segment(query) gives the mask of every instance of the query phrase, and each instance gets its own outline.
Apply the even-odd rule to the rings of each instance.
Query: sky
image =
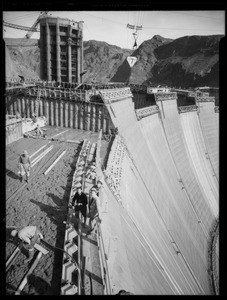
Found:
[[[225,35],[225,11],[216,10],[202,11],[186,10],[188,11],[53,11],[47,12],[54,17],[58,17],[65,18],[76,21],[84,21],[83,30],[84,41],[92,40],[103,41],[109,44],[118,46],[122,48],[133,49],[134,41],[133,35],[134,30],[127,28],[127,24],[138,26],[142,26],[142,30],[137,30],[137,45],[139,46],[143,41],[151,39],[155,35],[161,35],[162,37],[174,39],[184,36],[199,35],[213,35],[220,34]],[[30,27],[32,26],[40,14],[40,11],[5,11],[3,14],[3,21],[10,23]],[[3,26],[3,37],[22,38],[26,35],[26,31],[11,28]],[[33,33],[32,38],[39,39],[39,33]]]

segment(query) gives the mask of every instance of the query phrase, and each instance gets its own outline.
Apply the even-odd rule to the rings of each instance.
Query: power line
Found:
[[[10,21],[14,21],[18,20],[23,19],[28,16],[30,16],[32,19],[36,14],[37,16],[37,12],[35,13],[27,14],[22,16],[11,18],[6,18],[4,19],[8,22]]]
[[[178,28],[168,27],[146,27],[146,26],[142,28],[146,29],[150,29],[165,30],[189,30],[204,31],[218,31],[218,29],[213,29],[205,28],[207,29],[191,28],[182,28],[176,27]]]
[[[220,19],[210,17],[206,16],[198,15],[194,15],[189,13],[188,15],[188,13],[174,12],[176,14],[184,15],[196,17],[201,18],[206,18],[218,21],[220,21]]]
[[[83,14],[90,16],[91,17],[92,17],[104,20],[106,20],[106,21],[118,24],[126,26],[125,25],[127,24],[119,22],[108,19],[105,18],[92,15],[82,12],[80,13]]]
[[[95,37],[93,35],[88,28],[89,27],[85,24],[87,23],[84,23],[85,26],[88,32],[89,32],[92,37]],[[80,16],[79,12],[77,12],[79,16]],[[81,19],[82,19],[82,18],[81,17]]]

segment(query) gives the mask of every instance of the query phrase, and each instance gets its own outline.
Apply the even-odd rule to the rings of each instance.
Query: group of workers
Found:
[[[95,228],[98,222],[101,223],[101,211],[100,207],[101,205],[99,197],[100,190],[104,184],[100,178],[95,185],[93,185],[89,191],[88,197],[82,190],[81,186],[77,186],[77,190],[73,198],[70,206],[75,212],[77,219],[79,211],[83,217],[83,222],[85,227],[86,223],[87,217],[89,217],[89,228],[87,234],[90,234]],[[18,239],[23,242],[23,245],[28,252],[28,257],[25,261],[25,263],[29,262],[33,258],[34,254],[34,248],[35,244],[40,242],[40,240],[44,238],[41,232],[37,226],[27,226],[19,230],[15,229],[11,231],[11,236]],[[24,166],[23,162],[25,162],[26,168],[23,167],[23,171],[26,172],[26,177],[28,173],[27,165],[29,167],[30,160],[27,151],[24,151],[20,157],[22,157],[20,160],[20,164]],[[124,290],[120,290],[116,295],[133,295],[133,294]]]
[[[92,186],[89,193],[88,197],[82,190],[82,186],[78,186],[75,194],[72,200],[71,207],[75,212],[77,219],[79,211],[83,217],[84,225],[86,224],[87,216],[89,217],[89,229],[87,234],[90,234],[95,228],[96,223],[101,221],[99,191],[103,184],[102,180],[99,179],[96,184]],[[35,226],[27,226],[19,231],[15,229],[11,232],[11,235],[18,238],[24,242],[25,247],[28,251],[28,259],[25,261],[30,261],[33,257],[35,243],[39,242],[40,238],[42,239],[43,237],[39,229]],[[31,164],[31,160],[26,149],[20,156],[18,162],[19,172],[21,182],[23,181],[23,177],[25,174],[26,182],[28,182],[30,174]]]
[[[82,188],[81,186],[77,187],[77,191],[74,196],[72,200],[72,207],[75,211],[75,213],[81,212],[81,213],[83,217],[84,225],[86,224],[87,216],[89,216],[89,225],[90,229],[88,233],[91,233],[95,228],[95,226],[97,222],[101,222],[101,215],[100,210],[101,212],[100,205],[101,207],[99,196],[99,191],[103,184],[102,180],[98,180],[96,184],[92,186],[92,187],[89,192],[89,202],[87,196],[83,191],[82,193]]]

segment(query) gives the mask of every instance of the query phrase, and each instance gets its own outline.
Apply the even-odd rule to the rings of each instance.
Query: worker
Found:
[[[89,198],[89,206],[88,204],[89,211],[88,216],[89,214],[89,225],[90,229],[88,233],[89,234],[94,230],[97,223],[98,222],[102,223],[101,222],[101,209],[100,200],[97,194],[95,189],[91,189],[91,194]]]
[[[75,213],[80,211],[83,216],[84,220],[84,225],[86,224],[87,214],[87,206],[88,202],[87,200],[87,196],[86,194],[82,192],[82,188],[80,185],[78,188],[77,186],[77,191],[74,196],[72,202],[72,208],[75,209]],[[75,203],[76,201],[76,205]]]
[[[91,191],[94,190],[96,191],[97,196],[99,196],[99,192],[103,185],[103,181],[100,179],[99,179],[96,184],[91,187],[89,194],[91,195]]]
[[[28,257],[25,261],[25,263],[30,261],[33,257],[34,253],[34,245],[37,243],[39,243],[40,239],[43,239],[43,236],[37,226],[27,226],[22,229],[18,231],[17,229],[12,230],[11,235],[12,237],[16,237],[23,241],[23,245],[28,251]]]
[[[20,176],[20,180],[22,183],[23,179],[23,175],[26,175],[26,182],[28,183],[29,178],[30,174],[31,165],[31,161],[27,151],[25,149],[24,151],[20,156],[18,162],[18,166],[19,170],[18,173]]]
[[[35,113],[34,115],[33,113],[32,118],[33,123],[36,123],[37,121],[37,117]]]
[[[36,129],[35,127],[36,135],[41,136],[43,135],[43,130],[41,129],[39,124],[38,123]]]

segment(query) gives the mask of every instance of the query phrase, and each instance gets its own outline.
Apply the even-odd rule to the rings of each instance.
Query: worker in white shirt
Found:
[[[19,230],[14,229],[13,231],[12,229],[11,236],[16,237],[23,241],[24,243],[25,248],[28,250],[28,259],[25,260],[25,263],[26,262],[30,261],[33,257],[34,253],[34,245],[40,241],[40,239],[43,239],[43,236],[37,226],[27,226],[22,229],[18,231]]]

